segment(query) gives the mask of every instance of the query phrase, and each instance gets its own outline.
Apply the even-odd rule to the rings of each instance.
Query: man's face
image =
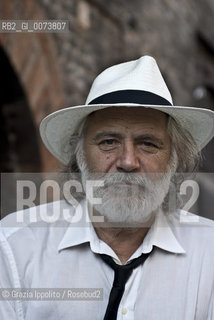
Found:
[[[102,203],[98,205],[94,205],[95,210],[105,217],[105,221],[122,226],[135,226],[140,223],[144,224],[152,218],[153,214],[162,203],[168,191],[172,173],[175,169],[175,165],[172,160],[170,149],[170,138],[167,131],[167,116],[161,112],[152,109],[140,108],[115,107],[97,111],[89,116],[86,123],[85,136],[83,148],[84,155],[77,155],[78,163],[81,169],[83,186],[86,186],[86,180],[103,180],[104,186],[95,188],[93,197],[102,199]]]
[[[114,107],[101,110],[94,113],[88,118],[84,144],[85,156],[89,170],[95,172],[103,172],[107,173],[122,172],[145,173],[151,172],[154,173],[161,173],[165,172],[170,158],[170,138],[167,131],[167,116],[163,113],[156,110],[141,108]]]

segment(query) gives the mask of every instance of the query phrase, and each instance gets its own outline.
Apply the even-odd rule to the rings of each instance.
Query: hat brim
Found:
[[[214,112],[208,109],[200,108],[177,106],[141,105],[143,104],[124,103],[120,104],[79,105],[81,106],[70,107],[59,110],[49,115],[42,120],[40,127],[40,133],[43,141],[49,151],[61,162],[66,165],[70,162],[70,140],[72,135],[77,134],[79,126],[86,117],[91,113],[95,111],[111,107],[139,107],[150,108],[161,111],[173,117],[184,128],[190,132],[200,150],[211,140],[214,135]]]

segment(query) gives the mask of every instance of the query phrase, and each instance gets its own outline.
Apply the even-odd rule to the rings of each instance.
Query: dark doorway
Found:
[[[26,98],[24,91],[16,74],[4,50],[0,46],[0,68],[1,72],[0,79],[0,170],[1,174],[0,203],[1,203],[0,218],[2,218],[7,214],[16,210],[17,199],[16,182],[18,178],[16,173],[31,172],[40,172],[41,168],[41,164],[37,132],[33,117]]]
[[[4,50],[0,46],[0,68],[1,72],[0,79],[0,172],[39,172],[41,167],[41,163],[38,144],[37,133],[33,119],[26,97],[19,80]]]

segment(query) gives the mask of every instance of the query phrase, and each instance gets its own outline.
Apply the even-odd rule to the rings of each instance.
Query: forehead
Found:
[[[167,127],[167,122],[168,116],[164,113],[160,111],[149,108],[137,107],[111,107],[109,108],[103,109],[95,112],[89,115],[86,122],[87,132],[94,133],[100,129],[108,129],[112,128],[120,130],[121,129],[139,130],[141,129],[148,128],[152,129],[156,131],[166,131]]]

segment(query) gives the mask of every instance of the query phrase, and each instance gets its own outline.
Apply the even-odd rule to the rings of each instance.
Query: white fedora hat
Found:
[[[214,112],[207,109],[179,106],[173,106],[172,99],[169,91],[157,65],[155,59],[149,56],[143,56],[137,60],[123,63],[110,67],[97,76],[92,86],[86,101],[86,104],[62,109],[55,112],[49,115],[41,122],[40,131],[42,139],[49,151],[64,164],[68,164],[70,157],[70,143],[71,136],[77,134],[80,126],[84,119],[91,113],[95,111],[110,107],[140,107],[156,109],[168,114],[174,118],[180,125],[189,131],[200,149],[201,149],[211,140],[214,135]]]

